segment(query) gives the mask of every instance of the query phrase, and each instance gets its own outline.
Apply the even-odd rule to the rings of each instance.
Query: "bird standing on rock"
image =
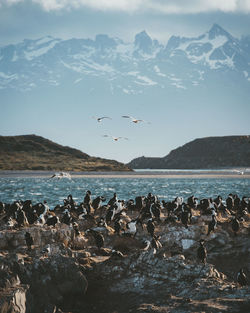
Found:
[[[102,234],[97,231],[93,230],[94,229],[90,229],[85,232],[88,233],[92,234],[95,240],[96,245],[99,250],[104,246],[104,238]]]
[[[210,232],[215,230],[217,223],[216,216],[214,215],[212,215],[212,219],[209,223],[208,226],[208,230],[207,237],[210,233]]]
[[[207,252],[206,247],[204,245],[204,240],[201,239],[200,241],[200,245],[197,251],[197,255],[198,259],[202,261],[204,264],[204,265],[206,264]]]
[[[28,251],[31,251],[31,248],[33,244],[33,239],[30,233],[28,232],[26,232],[25,235],[25,239],[28,249]]]
[[[157,250],[158,250],[163,247],[162,246],[162,245],[160,241],[159,242],[160,236],[154,236],[151,241],[151,245],[153,249],[153,254],[156,254]]]
[[[182,209],[181,214],[181,221],[182,223],[185,227],[186,228],[188,229],[189,213],[188,208],[187,210],[187,205],[185,204]]]
[[[240,225],[240,224],[237,218],[236,219],[236,215],[232,221],[232,225],[231,223],[232,229],[233,231],[235,236],[237,236],[237,232],[239,231]]]
[[[148,233],[152,236],[150,237],[154,237],[155,226],[152,220],[153,219],[149,219],[147,223],[147,227],[146,225]]]
[[[242,267],[239,272],[237,274],[237,282],[241,285],[239,286],[244,286],[248,284],[246,275],[245,274],[243,271]]]
[[[119,219],[115,221],[114,224],[115,233],[119,235],[120,237],[121,226],[121,222]]]
[[[72,224],[74,232],[74,234],[76,237],[80,235],[79,227],[77,223],[75,222],[72,223]]]

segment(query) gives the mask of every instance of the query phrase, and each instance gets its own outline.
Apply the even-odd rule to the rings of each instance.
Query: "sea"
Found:
[[[158,196],[160,200],[171,201],[177,196],[181,196],[186,200],[189,196],[194,195],[199,199],[210,197],[214,198],[220,194],[225,200],[229,193],[236,194],[240,197],[250,197],[250,178],[242,175],[231,177],[209,177],[189,176],[187,172],[186,174],[173,177],[156,175],[136,176],[138,175],[116,175],[108,176],[91,175],[87,177],[78,176],[74,176],[70,179],[66,178],[60,179],[51,179],[49,175],[23,177],[23,175],[6,176],[0,176],[0,201],[10,203],[16,200],[32,200],[33,204],[46,200],[52,210],[57,204],[63,204],[63,200],[70,194],[73,196],[74,200],[78,203],[82,202],[87,190],[91,191],[93,199],[98,196],[104,196],[108,201],[113,195],[115,191],[119,199],[127,200],[133,199],[137,196],[146,195],[150,192]],[[191,171],[197,174],[202,172]]]

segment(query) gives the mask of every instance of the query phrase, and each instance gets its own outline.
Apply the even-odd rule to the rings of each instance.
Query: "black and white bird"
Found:
[[[140,122],[144,122],[149,124],[151,123],[144,120],[135,118],[131,116],[124,115],[121,117],[125,118],[129,118],[132,122],[136,124]]]
[[[236,215],[232,221],[232,222],[231,226],[235,236],[237,236],[237,232],[238,232],[240,228],[240,224],[238,218],[237,220]]]
[[[28,248],[29,252],[30,251],[34,242],[33,243],[33,239],[30,233],[28,232],[25,233],[25,238],[26,244]]]
[[[215,230],[217,223],[216,216],[214,215],[212,215],[212,219],[209,223],[208,226],[208,230],[207,237],[210,233],[210,232]]]
[[[134,237],[135,237],[135,236],[137,232],[137,226],[138,220],[136,219],[134,220],[132,220],[126,224],[126,232],[125,230],[124,235],[128,235]]]
[[[80,233],[78,224],[75,222],[73,222],[72,225],[74,232],[74,234],[76,237],[80,235],[82,233]]]
[[[59,223],[59,218],[57,216],[53,215],[49,215],[47,219],[45,224],[49,226],[51,226],[55,227],[56,224]]]
[[[237,281],[240,285],[241,286],[246,286],[248,284],[246,275],[243,270],[242,267],[237,274]]]
[[[86,232],[88,235],[89,233],[94,237],[95,243],[96,245],[99,250],[104,246],[104,236],[99,232],[92,229],[88,229]]]
[[[107,116],[99,117],[92,116],[92,118],[97,120],[97,122],[100,122],[104,119],[108,119],[112,120],[112,118]]]
[[[52,245],[48,244],[42,249],[44,250],[41,251],[44,256],[48,257],[51,253],[51,246]]]
[[[156,254],[157,250],[158,250],[163,247],[162,246],[162,245],[160,241],[159,242],[160,236],[154,236],[151,241],[151,245],[153,249],[153,254]]]
[[[114,249],[111,251],[111,257],[116,259],[120,259],[125,257],[124,256],[122,252],[118,250]]]
[[[144,240],[142,244],[142,250],[147,251],[149,248],[151,244],[152,243],[148,240]]]
[[[149,219],[146,226],[148,233],[152,236],[150,237],[154,237],[155,226],[152,219]]]
[[[116,221],[115,219],[114,225],[114,229],[116,234],[120,236],[121,228],[121,222],[118,218]]]
[[[149,210],[152,217],[154,217],[155,220],[159,222],[160,222],[160,215],[161,213],[160,206],[155,203],[154,203],[150,205],[150,209]]]
[[[110,207],[107,212],[105,218],[107,224],[110,224],[113,219],[115,215],[115,208],[111,207]]]
[[[189,213],[189,212],[186,207],[188,207],[184,205],[181,212],[181,221],[182,223],[185,227],[186,228],[188,229]]]
[[[206,264],[207,252],[206,247],[204,245],[204,240],[201,239],[200,241],[200,245],[197,251],[197,256],[200,261],[205,264]]]

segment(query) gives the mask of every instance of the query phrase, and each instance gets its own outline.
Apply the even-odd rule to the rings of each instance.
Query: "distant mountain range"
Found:
[[[215,137],[211,137],[196,139],[188,143],[183,146],[171,151],[169,154],[164,157],[140,157],[133,160],[127,164],[130,168],[137,169],[203,169],[235,167],[250,167],[250,135],[246,136],[235,136]]]
[[[60,145],[42,137],[34,135],[25,135],[21,136],[0,136],[0,170],[38,170],[61,171],[131,171],[128,167],[122,163],[112,160],[89,156],[89,155],[78,150],[65,146]]]
[[[4,91],[15,90],[24,93],[32,91],[38,94],[40,89],[54,87],[63,94],[73,87],[78,88],[80,93],[84,93],[86,99],[93,90],[101,90],[104,98],[105,93],[111,94],[126,95],[138,95],[153,91],[162,92],[170,97],[169,90],[194,90],[198,93],[201,86],[208,88],[211,84],[215,89],[229,84],[228,92],[230,92],[230,86],[236,86],[241,90],[249,93],[250,79],[250,35],[237,39],[215,23],[210,30],[195,38],[172,36],[165,46],[153,39],[144,31],[136,35],[133,42],[128,43],[118,38],[112,38],[104,34],[97,35],[95,39],[74,39],[64,40],[49,36],[35,40],[26,39],[19,43],[0,47],[0,90]]]

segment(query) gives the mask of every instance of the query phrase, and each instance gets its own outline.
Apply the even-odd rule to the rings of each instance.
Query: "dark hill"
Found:
[[[93,157],[76,149],[60,145],[42,137],[34,135],[25,135],[21,136],[0,136],[0,170],[40,170],[71,171],[126,171],[130,170],[127,166],[117,161]]]
[[[208,137],[194,140],[172,151],[166,156],[161,158],[153,157],[140,157],[133,160],[127,164],[130,168],[139,169],[147,168],[156,169],[200,169],[215,168],[238,167],[250,167],[250,136],[226,136],[224,137]]]

